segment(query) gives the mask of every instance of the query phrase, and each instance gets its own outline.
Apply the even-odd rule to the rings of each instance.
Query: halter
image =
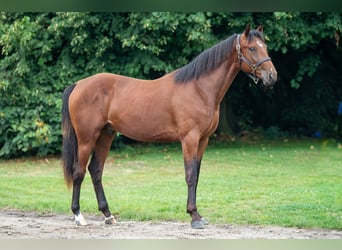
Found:
[[[241,67],[241,63],[242,61],[249,65],[253,71],[253,74],[244,72],[245,73],[253,80],[256,85],[260,79],[256,76],[256,72],[259,66],[265,62],[271,60],[271,58],[270,57],[266,57],[262,59],[255,64],[251,63],[247,58],[245,58],[240,49],[241,49],[240,42],[240,35],[238,35],[237,38],[237,42],[236,49],[238,54],[238,58],[240,61],[240,69]]]

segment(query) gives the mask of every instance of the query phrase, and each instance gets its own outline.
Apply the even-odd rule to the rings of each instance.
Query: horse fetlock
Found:
[[[111,217],[106,217],[104,221],[104,223],[108,225],[115,224],[116,222],[116,221],[113,215],[109,216]]]
[[[98,205],[99,212],[100,210],[104,215],[107,218],[111,216],[111,213],[109,209],[108,204],[106,200],[101,200]]]
[[[76,204],[72,203],[71,208],[72,211],[75,216],[78,216],[76,215],[80,214],[80,207],[78,203]]]

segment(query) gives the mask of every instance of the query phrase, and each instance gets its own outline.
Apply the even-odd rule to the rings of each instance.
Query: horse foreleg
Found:
[[[199,143],[197,156],[198,162],[197,180],[196,186],[197,186],[199,179],[201,164],[203,155],[208,144],[209,138],[210,137],[205,137],[201,139]],[[200,216],[201,217],[201,221],[202,225],[206,225],[209,224],[208,220]]]
[[[182,148],[184,157],[185,177],[188,188],[187,212],[192,216],[191,227],[195,229],[200,229],[204,228],[205,221],[202,221],[202,217],[200,215],[197,211],[196,200],[196,196],[198,180],[199,176],[200,166],[201,159],[198,159],[198,140],[194,137],[189,136],[182,141]]]
[[[107,125],[102,131],[96,143],[93,155],[90,163],[88,168],[91,175],[98,203],[98,207],[100,211],[104,214],[105,218],[105,224],[112,224],[116,223],[116,222],[109,209],[107,201],[105,195],[102,183],[102,177],[104,165],[105,160],[108,154],[112,141],[115,136],[115,132]]]
[[[203,225],[201,221],[201,217],[197,210],[196,200],[197,184],[197,177],[199,162],[195,159],[194,159],[190,161],[185,161],[185,169],[186,181],[188,188],[187,210],[187,214],[188,213],[191,215],[192,219],[191,224],[192,228],[197,228],[195,229],[203,228]]]

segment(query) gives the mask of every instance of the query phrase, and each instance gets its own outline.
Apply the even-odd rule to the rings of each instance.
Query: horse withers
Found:
[[[112,142],[118,132],[135,140],[147,142],[169,142],[180,141],[184,159],[185,177],[188,188],[187,211],[191,217],[191,226],[196,229],[203,228],[208,222],[197,212],[196,199],[196,191],[199,178],[202,156],[207,146],[209,137],[216,129],[218,125],[220,104],[225,94],[239,71],[243,71],[257,83],[260,78],[265,86],[271,86],[277,81],[277,72],[268,54],[261,25],[253,31],[248,24],[243,33],[232,35],[225,40],[204,51],[188,64],[160,78],[153,80],[143,80],[110,73],[100,73],[81,80],[65,89],[63,96],[62,118],[63,140],[63,162],[64,176],[68,186],[73,186],[71,209],[75,216],[75,223],[83,226],[87,223],[81,213],[79,204],[81,185],[85,175],[87,166],[92,179],[98,203],[98,207],[105,217],[105,223],[111,224],[116,222],[110,211],[103,188],[102,181],[103,166]]]

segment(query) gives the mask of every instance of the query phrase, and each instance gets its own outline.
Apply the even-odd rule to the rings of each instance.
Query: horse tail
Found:
[[[63,93],[62,98],[62,130],[63,134],[62,155],[64,177],[67,187],[70,188],[72,184],[73,178],[74,169],[77,158],[78,144],[76,134],[71,122],[69,108],[69,98],[76,85],[77,84],[73,84],[66,88]]]

